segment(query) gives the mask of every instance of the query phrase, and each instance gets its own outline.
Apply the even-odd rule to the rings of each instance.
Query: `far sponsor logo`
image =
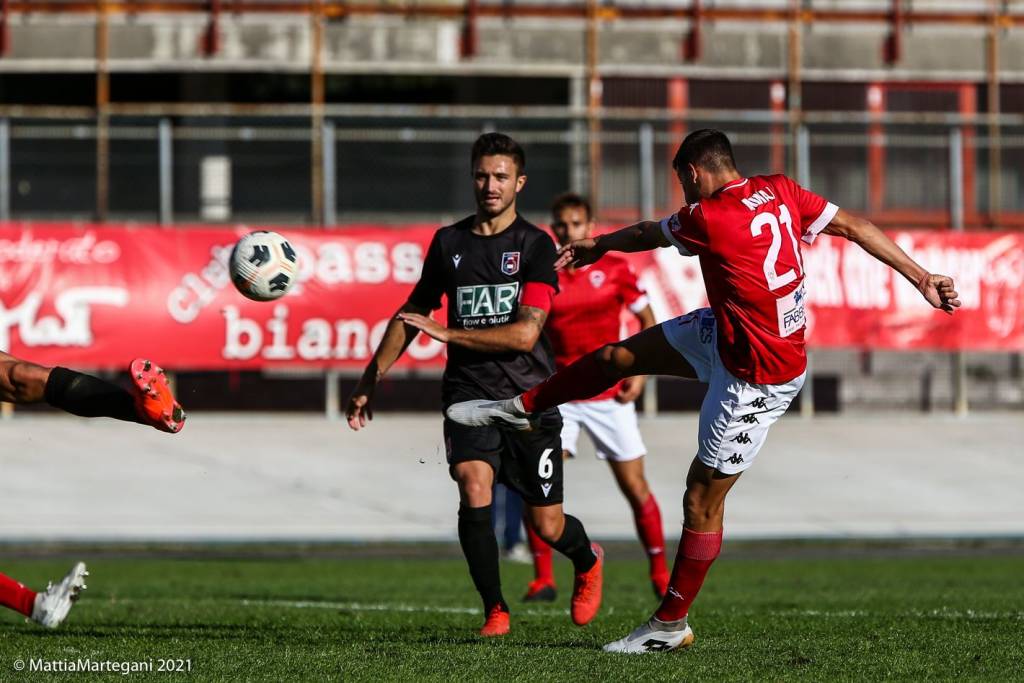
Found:
[[[501,271],[507,275],[513,275],[519,272],[520,266],[520,252],[503,252],[501,260]]]
[[[545,483],[541,485],[541,487],[545,498],[548,497],[550,491],[552,487],[552,483]]]
[[[591,284],[595,289],[599,289],[604,283],[606,279],[606,276],[604,272],[600,270],[594,270],[589,273],[589,280]]]

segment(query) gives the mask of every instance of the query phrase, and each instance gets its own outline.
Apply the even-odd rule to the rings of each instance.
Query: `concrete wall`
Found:
[[[479,55],[462,61],[457,51],[462,19],[415,19],[359,16],[326,24],[323,62],[329,72],[487,72],[578,73],[584,60],[583,22],[578,20],[481,18],[479,25]],[[110,20],[110,67],[115,70],[235,70],[304,71],[309,68],[311,49],[310,23],[304,16],[238,15],[226,13],[221,18],[221,50],[209,59],[200,50],[207,19],[203,14],[112,16]],[[600,40],[600,63],[607,74],[647,76],[681,74],[758,78],[784,75],[787,61],[787,24],[723,21],[702,24],[704,53],[696,63],[682,62],[680,44],[689,24],[687,20],[618,21],[604,23]],[[985,65],[985,29],[981,27],[916,25],[903,33],[903,58],[891,67],[882,62],[882,46],[888,32],[884,24],[819,23],[805,29],[804,68],[808,79],[884,80],[888,79],[983,80]],[[96,33],[91,15],[15,15],[11,22],[11,53],[0,61],[0,71],[44,71],[93,70]],[[1024,29],[1006,29],[1001,42],[1000,60],[1004,81],[1020,81],[1024,76]]]
[[[196,414],[177,437],[107,420],[22,416],[0,422],[0,540],[339,539],[455,539],[457,493],[447,474],[439,417],[384,414],[361,433],[351,433],[343,423],[308,417]],[[1024,536],[1024,420],[1020,412],[957,418],[900,414],[822,418],[809,421],[790,415],[775,426],[758,460],[732,491],[727,510],[727,534],[735,538],[811,537]],[[694,451],[696,414],[681,414],[641,422],[649,451],[646,461],[647,474],[662,507],[666,535],[678,537],[684,474]],[[594,537],[631,539],[635,533],[628,506],[617,490],[605,464],[594,459],[589,446],[566,467],[566,509],[582,519]]]

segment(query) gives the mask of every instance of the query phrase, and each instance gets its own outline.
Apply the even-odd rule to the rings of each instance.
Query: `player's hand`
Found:
[[[948,276],[935,274],[925,274],[917,284],[917,288],[932,307],[942,310],[951,315],[961,304],[952,278]]]
[[[349,398],[346,410],[346,418],[351,429],[357,431],[363,428],[373,418],[372,401],[375,385],[361,379]]]
[[[622,404],[627,404],[636,401],[643,392],[645,381],[645,376],[634,376],[625,379],[621,384],[618,392],[614,398],[618,402]]]
[[[398,314],[398,318],[404,322],[418,329],[433,338],[443,343],[448,343],[450,336],[450,332],[447,327],[442,325],[428,316],[418,314],[409,312],[403,312]]]
[[[578,267],[592,264],[601,258],[605,252],[598,244],[598,240],[593,238],[577,240],[561,247],[558,251],[558,257],[553,267],[557,272],[569,266]]]

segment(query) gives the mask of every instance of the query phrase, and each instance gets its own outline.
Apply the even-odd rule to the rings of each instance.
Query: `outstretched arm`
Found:
[[[448,328],[426,316],[404,313],[399,316],[404,322],[424,332],[438,341],[464,347],[471,350],[484,353],[529,352],[536,344],[547,318],[547,311],[541,308],[520,304],[516,322],[479,329],[468,329]]]
[[[613,251],[624,252],[636,252],[652,250],[670,245],[657,221],[643,221],[598,237],[575,241],[560,248],[558,259],[555,263],[555,269],[560,270],[568,266],[583,266],[596,262],[606,253]]]
[[[350,427],[354,430],[358,430],[366,425],[367,420],[372,420],[372,398],[376,385],[414,339],[418,331],[416,327],[403,321],[401,316],[408,314],[429,315],[429,309],[407,301],[389,322],[381,341],[349,399],[346,410],[346,416]]]
[[[830,235],[843,237],[855,243],[877,259],[894,269],[911,282],[931,305],[950,314],[961,305],[952,277],[930,273],[917,263],[894,242],[871,222],[840,209],[823,232]]]

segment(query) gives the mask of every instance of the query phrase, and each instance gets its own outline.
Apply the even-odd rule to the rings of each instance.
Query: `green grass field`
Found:
[[[15,660],[155,661],[161,659],[191,660],[191,673],[132,675],[127,679],[264,680],[521,680],[525,681],[666,680],[998,680],[1024,679],[1024,555],[1016,553],[945,556],[814,552],[786,559],[764,559],[764,553],[734,552],[718,561],[690,618],[698,640],[689,652],[629,657],[603,654],[599,645],[623,635],[648,616],[654,606],[642,560],[609,558],[603,611],[588,628],[574,628],[567,614],[570,571],[565,561],[555,563],[562,591],[556,604],[528,608],[517,599],[530,574],[529,566],[502,564],[503,577],[513,610],[513,633],[504,639],[483,641],[474,634],[482,619],[463,562],[447,546],[434,553],[397,551],[396,557],[372,557],[341,551],[329,558],[161,559],[151,552],[141,556],[75,553],[90,563],[89,590],[59,632],[42,631],[5,609],[0,616],[0,680],[111,680],[121,675],[16,673]],[[5,560],[0,570],[36,587],[65,573],[72,556]]]

